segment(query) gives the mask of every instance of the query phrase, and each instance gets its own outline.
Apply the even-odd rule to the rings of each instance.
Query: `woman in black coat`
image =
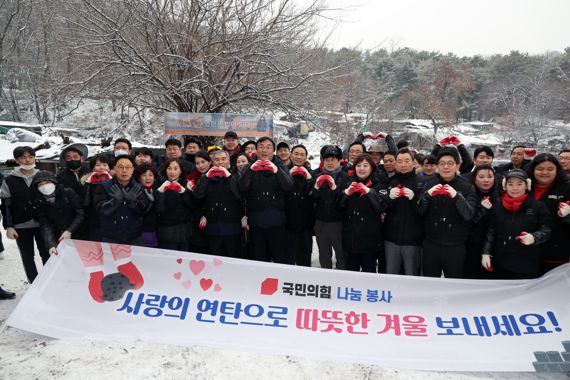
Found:
[[[40,171],[35,175],[33,183],[33,191],[35,194],[34,207],[37,213],[43,238],[48,250],[50,254],[57,254],[56,248],[60,240],[67,238],[71,238],[74,233],[79,230],[84,218],[84,211],[79,197],[73,189],[65,188],[61,185],[58,185],[55,175],[48,171]]]
[[[471,175],[475,189],[476,203],[476,208],[475,215],[471,221],[468,235],[466,243],[466,249],[467,253],[465,263],[464,277],[472,279],[487,279],[491,278],[491,274],[481,266],[481,254],[484,241],[489,227],[491,210],[492,206],[499,202],[499,196],[494,169],[489,165],[476,166]]]
[[[342,235],[343,248],[347,254],[347,270],[375,273],[378,253],[382,248],[382,226],[381,215],[385,208],[385,204],[379,193],[380,185],[372,174],[375,169],[375,165],[370,155],[361,153],[354,162],[354,176],[349,177],[348,181],[342,184],[342,194],[340,198],[338,207],[343,212]]]
[[[569,262],[570,253],[570,183],[567,182],[562,168],[556,157],[548,153],[543,153],[536,156],[527,168],[527,172],[534,185],[532,190],[532,194],[536,200],[539,200],[546,205],[553,220],[552,231],[552,236],[545,245],[541,260],[541,275],[558,266]]]
[[[179,159],[175,158],[169,158],[164,163],[162,175],[165,179],[158,188],[155,195],[155,206],[158,219],[158,242],[160,248],[183,251],[188,251],[191,232],[190,220],[192,203],[192,197],[191,193],[187,188],[186,178],[183,174],[183,168]]]
[[[490,271],[494,269],[494,277],[498,279],[529,279],[538,277],[540,273],[540,258],[544,243],[550,239],[552,219],[545,205],[541,202],[534,199],[529,193],[531,182],[525,172],[521,168],[508,171],[503,180],[503,187],[507,192],[501,196],[501,201],[494,205],[490,217],[490,224],[482,250],[482,266]]]

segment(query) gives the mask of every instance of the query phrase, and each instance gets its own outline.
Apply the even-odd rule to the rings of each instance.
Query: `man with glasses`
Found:
[[[570,181],[570,149],[564,149],[559,153],[559,157],[558,158],[561,165],[566,175],[567,180]]]
[[[470,221],[475,214],[477,201],[473,185],[467,180],[457,175],[460,167],[460,157],[456,148],[446,147],[440,150],[437,157],[438,174],[426,182],[418,204],[418,213],[424,217],[424,238],[422,246],[422,271],[424,276],[433,277],[441,277],[442,270],[446,278],[461,278],[463,274],[464,263],[466,254],[465,242],[469,231]]]
[[[132,156],[124,155],[116,158],[116,162],[114,168],[115,174],[112,180],[105,182],[95,190],[93,202],[100,218],[102,241],[111,243],[137,245],[142,233],[142,220],[153,204],[145,194],[141,185],[133,178],[134,168]]]
[[[280,159],[274,156],[275,144],[270,137],[261,137],[257,142],[256,147],[258,160],[248,166],[243,170],[239,180],[239,189],[245,194],[247,207],[247,217],[250,233],[254,258],[259,261],[271,261],[279,263],[292,264],[292,258],[287,246],[285,203],[285,193],[291,190],[293,186],[293,180],[290,174],[283,166]]]

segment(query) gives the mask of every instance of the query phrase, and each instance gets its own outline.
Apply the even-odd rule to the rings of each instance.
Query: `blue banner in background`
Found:
[[[173,112],[167,114],[166,118],[165,129],[165,134],[205,136],[222,136],[228,131],[233,131],[237,133],[239,137],[258,137],[267,136],[272,137],[273,133],[273,124],[272,115],[258,114],[213,113],[181,113]]]

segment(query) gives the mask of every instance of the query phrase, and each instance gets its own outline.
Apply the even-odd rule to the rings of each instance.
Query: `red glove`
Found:
[[[536,155],[537,154],[537,150],[534,148],[524,148],[524,159],[532,160]]]
[[[97,184],[104,182],[111,179],[112,178],[110,174],[105,171],[101,171],[103,172],[93,172],[89,177],[86,182],[88,183]]]
[[[491,209],[492,208],[492,204],[489,196],[484,196],[481,202],[481,205],[487,209]]]
[[[169,191],[174,191],[178,193],[182,193],[186,190],[177,182],[171,182],[170,184],[166,185],[163,189],[164,192]]]
[[[357,193],[361,193],[361,197],[362,195],[361,191],[362,189],[362,184],[358,182],[352,182],[348,188],[344,191],[346,195],[350,196],[351,195]]]
[[[331,176],[329,175],[322,175],[316,179],[315,187],[316,189],[320,189],[322,186],[322,185],[326,183],[329,184],[329,188],[332,181],[333,181]]]
[[[370,138],[374,140],[377,140],[378,138],[385,139],[385,138],[387,135],[385,133],[381,132],[374,134],[371,132],[363,132],[362,135],[366,138]]]
[[[206,228],[207,224],[207,218],[204,216],[203,215],[200,219],[198,228],[202,230]]]
[[[217,177],[224,178],[228,178],[231,174],[228,170],[222,167],[219,167],[215,166],[208,170],[206,174],[207,178],[210,179]]]
[[[196,180],[189,180],[187,183],[187,189],[191,191],[194,191],[196,184]]]
[[[451,137],[449,136],[447,136],[445,137],[439,141],[439,145],[441,146],[450,145],[451,143]]]
[[[295,166],[290,170],[290,174],[293,176],[301,176],[306,179],[310,179],[312,178],[310,174],[306,168],[305,167]]]
[[[90,278],[88,286],[88,289],[92,298],[97,302],[102,303],[105,301],[102,299],[103,291],[101,286],[104,275],[102,271],[98,271],[90,273]]]
[[[129,281],[134,287],[134,289],[138,289],[142,287],[144,283],[143,277],[142,276],[136,267],[132,262],[128,262],[128,263],[118,266],[118,271],[127,277]]]
[[[523,231],[520,235],[516,237],[516,240],[525,245],[531,245],[533,244],[535,240],[533,235]]]
[[[399,188],[399,192],[398,197],[406,196],[405,195],[405,190],[403,189],[405,189],[400,183],[399,185],[398,183],[397,188]]]
[[[451,136],[449,142],[450,140],[450,143],[456,146],[460,144],[461,144],[461,143],[458,137],[454,136]]]
[[[256,172],[263,171],[273,171],[273,167],[269,164],[269,161],[265,160],[257,160],[257,161],[253,163],[250,167],[251,170]]]

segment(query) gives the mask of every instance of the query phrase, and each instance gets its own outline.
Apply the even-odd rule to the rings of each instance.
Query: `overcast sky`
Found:
[[[360,45],[360,49],[372,49],[378,46],[386,48],[409,47],[420,50],[440,51],[442,53],[452,52],[460,56],[465,55],[505,53],[515,50],[531,53],[540,53],[553,50],[562,51],[570,45],[570,0],[374,0],[327,0],[328,5],[335,8],[349,8],[335,15],[345,20],[337,26],[329,40],[328,46],[335,49]]]

